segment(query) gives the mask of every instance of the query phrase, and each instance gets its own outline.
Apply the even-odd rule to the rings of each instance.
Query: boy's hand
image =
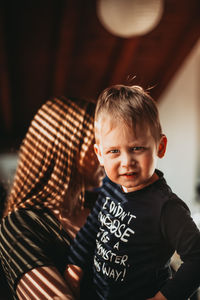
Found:
[[[167,298],[160,292],[159,292],[152,298],[146,299],[149,300],[167,300]]]
[[[72,291],[76,298],[77,299],[81,298],[80,297],[80,283],[83,273],[82,269],[80,267],[73,265],[68,265],[67,270],[66,268],[64,276],[66,281],[69,285]]]

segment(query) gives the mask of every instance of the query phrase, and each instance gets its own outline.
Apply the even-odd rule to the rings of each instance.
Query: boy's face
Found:
[[[151,133],[150,129],[146,126],[140,127],[136,126],[136,129],[128,126],[122,122],[113,121],[108,117],[100,121],[100,126],[98,132],[98,144],[95,145],[95,151],[102,166],[104,166],[107,176],[114,182],[122,186],[123,192],[132,192],[143,188],[153,182],[157,179],[157,175],[155,174],[155,170],[158,157],[164,156],[167,141],[165,136],[162,136],[160,141],[156,143],[154,138]]]

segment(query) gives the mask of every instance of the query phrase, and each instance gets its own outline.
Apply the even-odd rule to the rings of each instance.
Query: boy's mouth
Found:
[[[138,173],[134,172],[126,172],[128,173],[124,173],[120,176],[130,177],[134,176]]]

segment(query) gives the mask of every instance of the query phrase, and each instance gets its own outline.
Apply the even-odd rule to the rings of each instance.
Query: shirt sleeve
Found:
[[[91,263],[92,263],[93,255],[95,249],[96,243],[96,237],[98,230],[99,226],[98,217],[99,208],[100,204],[100,200],[98,199],[92,211],[89,215],[84,225],[77,234],[76,237],[70,247],[69,262],[69,264],[73,264],[78,266],[82,268],[83,270],[87,268],[90,262]]]
[[[173,278],[169,280],[161,290],[161,291],[166,298],[170,300],[175,300],[179,299],[183,300],[188,298],[200,285],[200,232],[196,225],[191,217],[190,212],[185,203],[178,199],[174,199],[167,202],[163,209],[161,218],[161,222],[164,230],[165,237],[170,245],[176,250],[180,257],[183,262],[178,270],[175,274]]]

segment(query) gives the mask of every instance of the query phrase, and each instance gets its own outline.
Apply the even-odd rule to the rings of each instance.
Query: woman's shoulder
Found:
[[[59,223],[55,216],[47,209],[45,207],[41,206],[37,206],[33,207],[25,207],[14,210],[2,219],[1,226],[1,230],[14,230],[18,231],[22,230],[37,231],[38,229],[38,234],[40,234],[45,231],[49,231],[49,229],[53,227],[54,229],[59,228]]]
[[[24,245],[29,241],[26,247],[28,247],[31,245],[36,245],[41,248],[51,244],[58,244],[64,247],[66,247],[71,243],[71,239],[67,233],[62,228],[60,223],[51,211],[43,207],[35,207],[31,208],[20,208],[11,212],[8,216],[4,217],[1,224],[0,233],[0,245],[2,243],[8,242],[13,245],[20,243]]]

